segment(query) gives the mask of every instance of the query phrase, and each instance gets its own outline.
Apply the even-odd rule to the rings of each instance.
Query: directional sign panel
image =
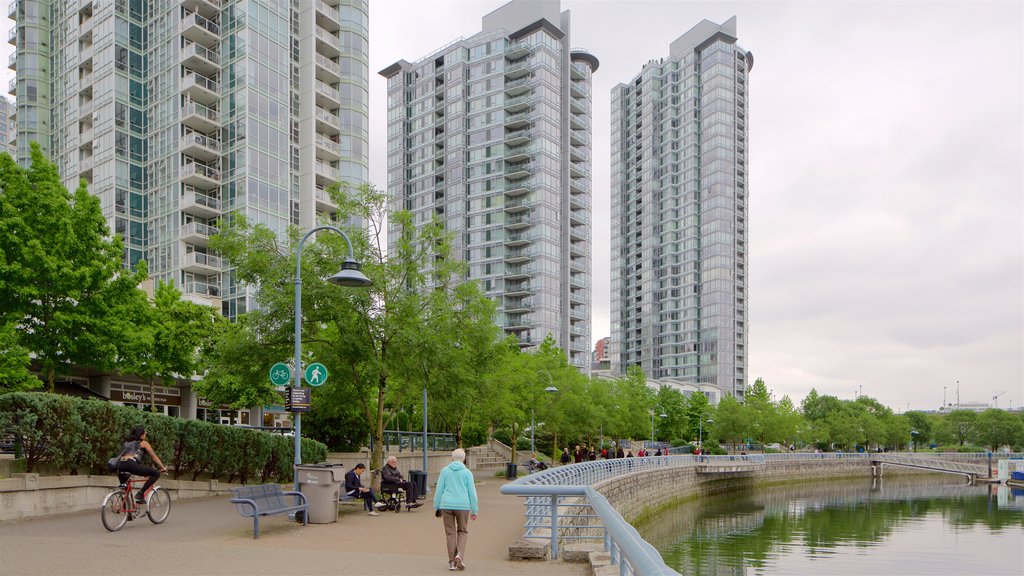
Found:
[[[271,367],[269,374],[271,382],[276,386],[286,386],[291,380],[291,376],[292,374],[289,366],[283,363],[277,363]]]
[[[304,375],[305,381],[311,386],[320,386],[328,379],[328,372],[325,366],[320,363],[313,363],[306,367]]]
[[[288,387],[286,390],[286,410],[292,412],[308,412],[311,408],[311,390],[308,388],[302,388]]]

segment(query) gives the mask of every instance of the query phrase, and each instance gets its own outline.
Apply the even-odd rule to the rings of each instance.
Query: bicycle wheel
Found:
[[[160,487],[156,487],[151,492],[148,499],[147,508],[147,513],[150,520],[155,524],[159,524],[164,522],[169,514],[171,503],[169,493],[164,489]]]
[[[117,489],[106,496],[103,502],[101,510],[101,516],[104,527],[109,531],[115,532],[121,529],[127,521],[128,517],[128,507],[124,497],[124,493],[121,489]]]

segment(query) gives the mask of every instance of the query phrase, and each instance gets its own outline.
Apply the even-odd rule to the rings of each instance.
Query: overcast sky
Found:
[[[800,401],[810,389],[850,399],[860,390],[897,410],[938,408],[944,400],[955,403],[958,380],[961,401],[989,402],[1000,391],[999,407],[1024,405],[1024,2],[673,2],[564,0],[561,6],[572,13],[571,46],[589,49],[602,63],[594,78],[594,235],[593,339],[609,335],[610,294],[609,107],[611,87],[636,77],[645,62],[667,56],[670,43],[704,18],[719,23],[737,15],[739,45],[755,54],[755,66],[750,76],[749,267],[749,376],[764,378],[770,389]],[[505,0],[428,1],[370,0],[371,180],[382,187],[386,182],[386,86],[376,72],[400,59],[415,61],[456,38],[478,33],[481,16],[504,4]]]

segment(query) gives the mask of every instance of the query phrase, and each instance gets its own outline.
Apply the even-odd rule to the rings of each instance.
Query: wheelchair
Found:
[[[379,501],[385,505],[384,510],[400,513],[403,504],[407,505],[407,511],[412,509],[405,500],[405,490],[393,483],[385,482],[381,482],[380,488]]]

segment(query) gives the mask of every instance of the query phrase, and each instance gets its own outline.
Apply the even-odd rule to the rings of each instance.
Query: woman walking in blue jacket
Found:
[[[449,562],[449,570],[465,570],[464,558],[468,535],[467,527],[469,519],[476,520],[478,511],[478,502],[473,473],[464,465],[466,454],[463,449],[457,449],[452,452],[452,462],[442,470],[435,489],[433,506],[436,514],[443,518]]]

